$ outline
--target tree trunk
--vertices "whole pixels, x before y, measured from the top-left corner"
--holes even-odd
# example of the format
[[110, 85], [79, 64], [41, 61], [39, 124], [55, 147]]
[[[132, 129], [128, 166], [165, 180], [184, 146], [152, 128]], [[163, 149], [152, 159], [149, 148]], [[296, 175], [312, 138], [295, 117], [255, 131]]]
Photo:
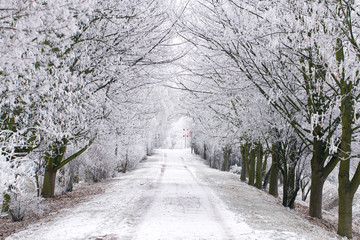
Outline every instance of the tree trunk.
[[301, 174], [296, 174], [295, 181], [295, 188], [290, 198], [290, 200], [289, 205], [290, 209], [294, 209], [295, 207], [295, 200], [300, 189], [300, 182]]
[[[313, 155], [311, 161], [311, 190], [310, 195], [309, 212], [309, 216], [321, 219], [322, 217], [322, 203], [323, 187], [325, 180], [324, 173], [323, 160], [325, 153], [326, 146], [322, 140], [318, 140], [316, 135], [313, 141]], [[321, 127], [317, 126], [318, 129], [314, 130], [315, 132], [320, 131]]]
[[284, 178], [283, 185], [283, 196], [282, 205], [285, 207], [287, 207], [288, 203], [288, 180], [286, 176], [284, 176], [285, 174], [283, 173], [283, 180]]
[[[288, 201], [289, 185], [288, 174], [287, 161], [286, 159], [282, 159], [283, 164], [280, 167], [281, 172], [283, 181], [283, 196], [282, 205], [285, 207], [287, 207]], [[282, 155], [282, 158], [284, 158], [286, 157]]]
[[54, 196], [55, 191], [56, 179], [57, 169], [58, 171], [57, 165], [61, 163], [62, 160], [66, 150], [66, 143], [62, 144], [60, 144], [57, 142], [50, 147], [50, 153], [45, 157], [46, 161], [46, 166], [45, 173], [41, 195], [45, 198], [53, 198]]
[[[295, 189], [295, 170], [296, 166], [291, 166], [288, 173], [288, 196], [287, 205], [290, 209], [294, 209], [295, 204], [295, 200], [298, 190]], [[291, 200], [294, 199], [293, 201]]]
[[122, 172], [125, 173], [126, 173], [128, 165], [128, 150], [126, 153], [125, 164], [124, 162], [122, 169], [123, 167]]
[[245, 144], [240, 147], [241, 151], [242, 158], [241, 165], [241, 172], [240, 179], [242, 182], [246, 182], [247, 168], [247, 144]]
[[255, 150], [253, 149], [251, 149], [249, 154], [249, 158], [248, 171], [249, 175], [248, 184], [252, 186], [254, 186], [255, 182], [255, 174], [256, 158]]
[[43, 186], [41, 195], [45, 198], [53, 198], [54, 196], [56, 181], [56, 175], [57, 171], [52, 169], [52, 167], [50, 168], [47, 167], [45, 171], [45, 174]]
[[289, 207], [290, 209], [294, 209], [295, 207], [295, 200], [300, 189], [300, 185], [299, 181], [301, 180], [297, 181], [297, 184], [295, 189], [293, 193], [290, 198], [289, 203]]
[[278, 185], [279, 167], [279, 158], [280, 144], [279, 142], [272, 144], [272, 163], [270, 173], [269, 192], [269, 194], [275, 197], [278, 197]]
[[261, 189], [262, 185], [263, 171], [262, 165], [263, 151], [261, 143], [256, 146], [256, 182], [255, 186], [259, 189]]
[[351, 185], [349, 180], [350, 160], [340, 160], [339, 180], [339, 184], [338, 191], [339, 197], [338, 220], [338, 234], [348, 238], [352, 238], [352, 208], [353, 196], [351, 192]]
[[338, 235], [344, 236], [348, 238], [352, 238], [352, 207], [353, 197], [355, 192], [352, 191], [352, 185], [350, 179], [350, 167], [351, 151], [352, 129], [352, 123], [354, 115], [352, 94], [351, 92], [352, 86], [351, 82], [347, 83], [346, 81], [342, 79], [342, 84], [343, 86], [341, 94], [342, 94], [341, 108], [341, 118], [342, 128], [341, 143], [340, 148], [341, 150], [339, 155], [340, 159], [340, 165], [338, 177], [339, 181], [338, 193], [339, 195], [338, 222]]
[[310, 200], [309, 209], [309, 216], [321, 219], [322, 217], [322, 201], [323, 189], [324, 181], [322, 177], [322, 172], [316, 169], [312, 169], [311, 184]]
[[204, 148], [203, 157], [206, 161], [207, 159], [207, 151], [206, 153], [207, 150], [205, 142], [204, 144]]
[[265, 183], [265, 178], [267, 177], [267, 182], [270, 174], [270, 171], [267, 172], [269, 173], [268, 176], [266, 176], [267, 174], [266, 167], [267, 169], [267, 164], [268, 154], [264, 154], [263, 152], [263, 158], [264, 160], [262, 164], [262, 168], [261, 172], [263, 173], [261, 173], [264, 179], [263, 180]]
[[223, 162], [220, 170], [223, 171], [227, 171], [226, 168], [226, 167], [228, 163], [227, 155], [226, 151], [226, 147], [224, 147], [223, 150]]
[[223, 165], [221, 170], [224, 171], [229, 171], [229, 162], [231, 151], [231, 147], [227, 145], [223, 149]]
[[[299, 160], [299, 159], [296, 153], [297, 149], [296, 148], [296, 141], [291, 143], [290, 144], [289, 162], [290, 163], [286, 164], [287, 170], [287, 189], [288, 193], [287, 198], [287, 206], [291, 209], [293, 209], [295, 205], [294, 204], [295, 199], [297, 192], [295, 189], [295, 175], [297, 164]], [[294, 200], [293, 202], [292, 199], [294, 199]]]
[[306, 200], [311, 189], [310, 186], [307, 190], [306, 188], [310, 182], [311, 181], [306, 181], [308, 182], [304, 183], [304, 179], [301, 179], [299, 185], [300, 183], [300, 187], [302, 192], [302, 201], [306, 201]]

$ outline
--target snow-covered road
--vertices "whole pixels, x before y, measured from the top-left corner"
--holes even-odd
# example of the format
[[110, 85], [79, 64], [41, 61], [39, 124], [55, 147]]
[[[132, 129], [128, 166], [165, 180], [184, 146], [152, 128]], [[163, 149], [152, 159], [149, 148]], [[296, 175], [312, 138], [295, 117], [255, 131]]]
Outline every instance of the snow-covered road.
[[208, 168], [202, 161], [193, 155], [187, 150], [157, 150], [156, 154], [140, 164], [138, 168], [109, 182], [106, 192], [73, 209], [68, 209], [59, 214], [50, 222], [42, 222], [32, 225], [26, 230], [13, 235], [6, 239], [44, 239], [49, 240], [62, 239], [91, 239], [95, 240], [108, 239], [253, 239], [337, 239], [335, 234], [329, 233], [318, 227], [310, 224], [299, 217], [293, 212], [278, 205], [275, 199], [263, 192], [240, 182], [237, 175]]

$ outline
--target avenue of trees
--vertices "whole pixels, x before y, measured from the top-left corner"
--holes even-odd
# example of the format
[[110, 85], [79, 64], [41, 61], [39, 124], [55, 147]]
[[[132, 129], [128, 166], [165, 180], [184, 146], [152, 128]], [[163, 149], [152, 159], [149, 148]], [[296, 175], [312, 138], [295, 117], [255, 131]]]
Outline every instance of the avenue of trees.
[[305, 1], [283, 0], [278, 1], [214, 0], [200, 0], [189, 6], [178, 32], [184, 41], [193, 45], [193, 49], [183, 62], [182, 78], [177, 81], [179, 88], [190, 90], [193, 97], [187, 103], [197, 107], [190, 109], [189, 114], [195, 121], [196, 151], [208, 159], [211, 166], [227, 171], [231, 161], [231, 151], [241, 158], [241, 179], [259, 188], [269, 187], [269, 193], [278, 196], [278, 179], [280, 174], [283, 184], [283, 206], [293, 207], [297, 195], [300, 190], [305, 198], [310, 190], [309, 216], [322, 219], [323, 184], [334, 169], [338, 169], [338, 193], [339, 197], [338, 226], [338, 233], [342, 236], [352, 237], [352, 201], [360, 183], [359, 142], [359, 64], [360, 50], [358, 37], [360, 33], [359, 24], [359, 4], [355, 1], [330, 0], [326, 1]]
[[360, 88], [360, 14], [360, 6], [357, 1], [329, 0], [324, 1], [268, 0], [193, 0], [187, 1], [165, 0], [63, 0], [1, 1], [0, 10], [0, 192], [1, 212], [9, 212], [15, 221], [24, 217], [23, 206], [40, 197], [51, 198], [60, 191], [71, 191], [74, 183], [82, 179], [89, 181], [98, 181], [113, 176], [115, 171], [126, 172], [163, 143], [167, 124], [184, 112], [193, 120], [194, 150], [210, 163], [211, 167], [226, 171], [236, 162], [241, 162], [240, 180], [261, 189], [267, 189], [271, 195], [278, 197], [279, 178], [282, 182], [282, 205], [293, 208], [300, 192], [303, 200], [309, 197], [309, 216], [322, 219], [323, 186], [328, 177], [337, 170], [339, 198], [338, 234], [352, 238], [352, 202], [360, 184]]
[[56, 189], [63, 185], [64, 191], [71, 191], [73, 182], [79, 181], [79, 178], [96, 181], [112, 176], [115, 170], [125, 172], [150, 153], [155, 146], [154, 136], [160, 128], [157, 114], [162, 107], [158, 101], [159, 96], [154, 84], [158, 81], [153, 76], [157, 70], [156, 66], [168, 62], [178, 56], [170, 55], [170, 45], [166, 44], [172, 36], [172, 26], [176, 20], [169, 17], [167, 1], [147, 1], [119, 0], [107, 1], [85, 0], [47, 1], [39, 0], [29, 1], [16, 0], [1, 2], [0, 9], [0, 143], [0, 199], [2, 212], [10, 211], [14, 220], [22, 220], [25, 206], [39, 196], [50, 198], [54, 196]]

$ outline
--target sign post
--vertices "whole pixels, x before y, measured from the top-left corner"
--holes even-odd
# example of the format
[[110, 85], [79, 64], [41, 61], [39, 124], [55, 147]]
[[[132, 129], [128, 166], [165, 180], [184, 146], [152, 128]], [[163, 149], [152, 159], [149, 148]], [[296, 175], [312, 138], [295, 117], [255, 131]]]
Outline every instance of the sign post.
[[[188, 130], [189, 132], [189, 129], [183, 129], [183, 135], [185, 142], [185, 149], [187, 146], [186, 140], [189, 136], [188, 134], [189, 134]], [[190, 132], [190, 136], [191, 136], [192, 132]]]

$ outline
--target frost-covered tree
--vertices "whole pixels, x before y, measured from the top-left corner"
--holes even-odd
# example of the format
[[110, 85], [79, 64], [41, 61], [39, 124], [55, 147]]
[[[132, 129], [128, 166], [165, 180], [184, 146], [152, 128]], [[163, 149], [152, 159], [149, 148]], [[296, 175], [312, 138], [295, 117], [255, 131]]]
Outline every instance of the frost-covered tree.
[[[296, 1], [200, 1], [194, 8], [199, 17], [185, 23], [185, 27], [191, 36], [183, 34], [185, 39], [194, 44], [211, 50], [207, 55], [209, 59], [224, 53], [233, 63], [228, 69], [238, 68], [239, 78], [245, 78], [253, 83], [276, 111], [291, 125], [298, 137], [312, 153], [311, 165], [312, 177], [309, 215], [321, 218], [323, 183], [340, 160], [339, 187], [340, 200], [339, 221], [339, 234], [351, 237], [351, 199], [358, 186], [358, 171], [354, 172], [350, 181], [350, 159], [358, 156], [351, 151], [351, 145], [356, 145], [356, 128], [357, 79], [358, 45], [356, 41], [357, 31], [356, 25], [358, 17], [355, 13], [358, 6], [355, 2], [332, 1], [319, 2], [311, 1], [302, 2]], [[219, 63], [218, 69], [224, 66]]]
[[[1, 3], [1, 46], [2, 56], [0, 64], [1, 92], [0, 106], [2, 119], [1, 144], [2, 154], [6, 156], [5, 161], [16, 162], [18, 158], [24, 157], [35, 148], [41, 147], [50, 135], [57, 134], [52, 132], [57, 121], [52, 119], [55, 110], [54, 106], [71, 102], [70, 109], [74, 104], [74, 97], [68, 94], [74, 88], [66, 89], [69, 81], [73, 81], [73, 86], [77, 85], [77, 79], [71, 78], [71, 74], [61, 64], [65, 62], [60, 50], [72, 41], [70, 39], [77, 29], [77, 20], [71, 7], [75, 8], [82, 12], [87, 12], [91, 6], [90, 1], [82, 7], [82, 1], [66, 1], [61, 3], [54, 1], [13, 1]], [[8, 186], [3, 186], [2, 191], [7, 191]], [[78, 14], [78, 18], [82, 18], [84, 14]], [[63, 96], [68, 98], [58, 99]], [[43, 113], [50, 111], [48, 115]], [[11, 164], [12, 168], [17, 165]], [[63, 81], [58, 82], [59, 78]]]
[[[113, 110], [109, 103], [120, 99], [121, 109], [126, 109], [127, 93], [152, 83], [151, 77], [145, 66], [150, 64], [166, 62], [168, 57], [156, 52], [169, 37], [171, 32], [171, 22], [166, 18], [165, 3], [158, 1], [137, 2], [131, 1], [111, 1], [103, 2], [70, 0], [65, 2], [47, 1], [12, 1], [1, 6], [1, 45], [2, 57], [0, 66], [1, 86], [2, 154], [7, 157], [1, 160], [13, 162], [15, 157], [24, 156], [35, 148], [42, 153], [46, 161], [44, 182], [42, 192], [43, 197], [51, 197], [54, 193], [55, 180], [57, 171], [88, 148], [102, 129], [100, 127]], [[120, 113], [129, 116], [141, 115], [136, 108], [134, 113], [127, 111]], [[69, 155], [66, 150], [70, 144], [76, 150]], [[3, 185], [1, 191], [6, 192], [8, 187]]]

